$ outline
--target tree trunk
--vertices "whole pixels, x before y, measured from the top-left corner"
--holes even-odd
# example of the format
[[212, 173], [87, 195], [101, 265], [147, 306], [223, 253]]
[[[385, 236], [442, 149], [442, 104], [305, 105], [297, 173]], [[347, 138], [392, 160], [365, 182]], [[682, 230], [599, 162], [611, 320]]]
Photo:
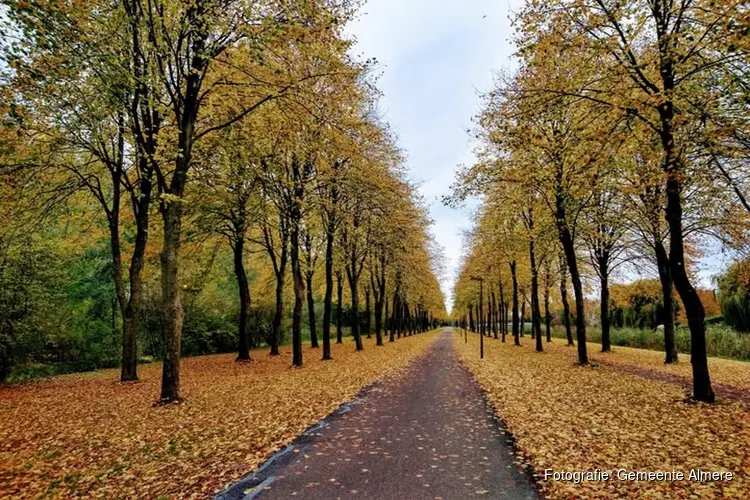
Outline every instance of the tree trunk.
[[482, 296], [484, 293], [484, 281], [479, 280], [479, 311], [477, 314], [477, 318], [479, 318], [479, 359], [484, 359], [484, 326], [482, 323], [484, 320], [484, 314], [482, 313], [482, 309], [484, 306], [482, 303]]
[[563, 201], [560, 196], [557, 196], [558, 210], [557, 219], [560, 239], [573, 285], [576, 305], [576, 332], [578, 344], [578, 364], [583, 365], [588, 364], [588, 360], [585, 327], [585, 313], [584, 298], [573, 238], [568, 227], [564, 211], [562, 207]]
[[306, 274], [306, 284], [308, 316], [308, 322], [310, 333], [311, 348], [319, 348], [316, 326], [315, 303], [313, 293], [313, 274], [308, 271]]
[[482, 283], [480, 280], [479, 285], [479, 302], [477, 312], [477, 319], [479, 322], [479, 333], [483, 338], [485, 333], [484, 324], [484, 300], [482, 296]]
[[502, 280], [500, 280], [499, 283], [500, 305], [499, 317], [501, 333], [501, 342], [505, 343], [506, 339], [507, 327], [507, 323], [506, 319], [507, 315], [506, 310], [507, 306], [505, 301]]
[[570, 318], [570, 309], [568, 300], [567, 285], [567, 274], [566, 270], [567, 266], [564, 259], [564, 255], [560, 254], [559, 258], [560, 276], [560, 290], [563, 307], [563, 321], [565, 326], [567, 342], [569, 346], [573, 346], [574, 344], [572, 333]]
[[[384, 324], [386, 332], [388, 335], [388, 342], [395, 342], [396, 340], [393, 330], [393, 311], [389, 317], [388, 314], [388, 300], [384, 298], [385, 302], [385, 320]], [[396, 309], [394, 306], [393, 310], [395, 311]], [[394, 300], [395, 303], [395, 297]]]
[[386, 286], [385, 261], [383, 257], [380, 261], [381, 266], [379, 276], [371, 274], [370, 279], [375, 302], [375, 322], [376, 346], [383, 346], [383, 308], [386, 307], [386, 322], [387, 320], [387, 309]]
[[[521, 305], [520, 324], [519, 328], [520, 332], [520, 337], [524, 337], [525, 325], [525, 313], [526, 297], [522, 295]], [[532, 330], [532, 335], [533, 333], [533, 328]]]
[[544, 297], [545, 319], [545, 325], [546, 341], [551, 343], [551, 318], [549, 305], [550, 303], [550, 290], [551, 278], [549, 266], [549, 261], [547, 261], [545, 278]]
[[165, 205], [162, 211], [163, 217], [163, 249], [161, 254], [162, 314], [164, 353], [160, 402], [165, 403], [177, 402], [181, 400], [180, 393], [180, 351], [183, 320], [183, 310], [181, 300], [181, 291], [178, 278], [179, 262], [179, 253], [182, 217], [182, 200], [178, 201], [164, 201]]
[[123, 355], [121, 377], [122, 382], [138, 380], [137, 371], [137, 337], [140, 325], [143, 296], [143, 285], [142, 272], [145, 261], [145, 253], [147, 244], [149, 219], [148, 210], [150, 204], [151, 188], [151, 182], [143, 178], [141, 185], [141, 194], [139, 199], [133, 202], [136, 222], [136, 234], [134, 247], [130, 262], [129, 277], [130, 294], [125, 308], [122, 312], [123, 324]]
[[337, 339], [336, 343], [339, 344], [343, 343], [342, 319], [343, 313], [343, 301], [342, 297], [343, 289], [342, 276], [341, 272], [336, 272], [337, 290], [337, 316], [336, 321], [337, 335]]
[[[697, 401], [714, 402], [715, 398], [710, 379], [707, 360], [705, 326], [705, 312], [699, 297], [688, 276], [684, 260], [684, 242], [682, 222], [683, 217], [681, 176], [683, 175], [683, 161], [679, 150], [675, 143], [674, 123], [675, 111], [672, 99], [675, 91], [675, 57], [670, 52], [671, 43], [665, 40], [666, 34], [658, 32], [658, 45], [660, 53], [660, 75], [666, 99], [657, 106], [661, 124], [661, 140], [664, 153], [664, 171], [667, 175], [666, 188], [667, 201], [666, 212], [666, 219], [669, 226], [670, 248], [669, 261], [673, 282], [683, 302], [691, 334], [691, 360], [693, 375], [693, 396]], [[659, 17], [663, 14], [657, 11], [654, 17]]]
[[351, 297], [351, 311], [353, 319], [351, 326], [351, 333], [355, 341], [356, 348], [357, 352], [363, 350], [363, 346], [360, 331], [360, 322], [358, 304], [358, 278], [354, 269], [347, 270], [348, 279], [350, 287]]
[[368, 339], [371, 339], [372, 335], [371, 334], [371, 301], [370, 303], [371, 292], [369, 287], [366, 287], [365, 294], [366, 304], [365, 313], [366, 311], [365, 329], [365, 333]]
[[144, 172], [140, 185], [140, 195], [132, 199], [136, 229], [135, 241], [130, 263], [129, 276], [130, 295], [126, 306], [122, 312], [123, 324], [123, 354], [121, 378], [121, 382], [138, 380], [137, 371], [137, 337], [140, 326], [141, 313], [143, 300], [143, 282], [142, 273], [145, 262], [145, 254], [148, 240], [149, 210], [151, 204], [152, 182]]
[[293, 359], [291, 363], [295, 366], [303, 366], [302, 338], [303, 309], [305, 298], [305, 284], [302, 272], [302, 267], [300, 255], [300, 225], [302, 217], [301, 208], [304, 198], [304, 190], [299, 163], [295, 157], [292, 161], [292, 171], [294, 195], [291, 201], [290, 213], [291, 231], [290, 237], [293, 286], [295, 301], [293, 310], [292, 329]]
[[408, 320], [407, 307], [404, 299], [399, 296], [399, 338], [408, 336]]
[[490, 289], [487, 295], [487, 312], [486, 316], [487, 320], [486, 337], [492, 337], [493, 327], [492, 325], [494, 312], [494, 307], [491, 296], [494, 291]]
[[[125, 293], [122, 269], [121, 250], [119, 226], [119, 196], [119, 182], [114, 190], [114, 199], [112, 203], [112, 209], [108, 210], [106, 204], [103, 205], [107, 213], [109, 230], [112, 261], [112, 270], [115, 294], [122, 317], [123, 315], [121, 382], [137, 381], [137, 339], [136, 332], [130, 331], [125, 328], [125, 312], [127, 301]], [[115, 308], [113, 303], [112, 326], [114, 334], [116, 326]]]
[[404, 315], [406, 319], [406, 324], [408, 331], [408, 336], [412, 336], [413, 334], [413, 326], [412, 315], [410, 309], [407, 302], [405, 300], [404, 305]]
[[492, 330], [494, 335], [494, 339], [498, 339], [498, 334], [497, 307], [498, 307], [494, 290], [491, 293], [491, 298], [492, 306], [491, 310], [492, 324]]
[[322, 360], [331, 360], [331, 348], [330, 344], [331, 332], [332, 301], [333, 289], [333, 282], [334, 244], [336, 232], [337, 211], [338, 199], [338, 190], [335, 175], [331, 183], [330, 195], [331, 209], [325, 213], [326, 237], [325, 266], [325, 285], [324, 300], [323, 323], [323, 355]]
[[664, 330], [665, 352], [665, 364], [678, 363], [678, 353], [676, 348], [674, 320], [673, 285], [672, 281], [668, 255], [661, 240], [657, 238], [655, 242], [655, 251], [662, 293], [663, 303], [663, 315], [662, 319]]
[[505, 313], [504, 320], [506, 336], [509, 332], [509, 325], [512, 325], [512, 317], [510, 303], [506, 301], [504, 309], [504, 315]]
[[396, 321], [397, 329], [396, 327], [397, 338], [400, 339], [404, 333], [404, 305], [399, 293], [398, 300], [396, 304], [397, 308], [395, 313], [396, 315]]
[[486, 336], [491, 339], [494, 335], [494, 329], [495, 305], [492, 297], [493, 291], [491, 286], [488, 286], [487, 299], [486, 303], [487, 307], [487, 312], [486, 316], [487, 320], [487, 327]]
[[[666, 215], [670, 230], [670, 269], [675, 286], [683, 302], [691, 334], [691, 361], [693, 376], [693, 396], [697, 401], [714, 402], [715, 398], [710, 379], [707, 360], [705, 328], [705, 311], [696, 291], [690, 282], [684, 263], [684, 246], [682, 228], [682, 214], [681, 187], [678, 178], [679, 172], [670, 171], [670, 176], [667, 182], [667, 200]], [[667, 158], [671, 157], [668, 151]]]
[[247, 323], [251, 299], [248, 280], [244, 264], [244, 234], [241, 236], [237, 236], [233, 243], [234, 269], [239, 289], [240, 307], [239, 332], [238, 355], [235, 361], [246, 361], [250, 360], [248, 332], [248, 325]]
[[330, 345], [331, 331], [332, 302], [333, 290], [333, 248], [335, 236], [335, 226], [331, 220], [329, 214], [329, 220], [326, 235], [325, 272], [325, 286], [324, 299], [323, 322], [323, 355], [322, 360], [331, 360], [331, 347]]
[[382, 325], [383, 301], [382, 299], [378, 300], [376, 298], [375, 305], [375, 322], [376, 344], [378, 346], [383, 346]]
[[[153, 178], [156, 165], [154, 161], [162, 117], [150, 98], [149, 88], [143, 81], [144, 73], [142, 51], [138, 29], [142, 13], [126, 7], [128, 21], [131, 25], [132, 61], [130, 68], [134, 81], [140, 82], [130, 95], [130, 124], [135, 150], [139, 189], [129, 189], [136, 230], [135, 241], [130, 263], [129, 276], [130, 296], [125, 307], [122, 311], [123, 323], [123, 353], [121, 381], [137, 381], [137, 338], [141, 317], [143, 290], [142, 272], [144, 267], [153, 189]], [[125, 144], [124, 136], [125, 113], [119, 115], [118, 153], [117, 184], [121, 186]], [[124, 303], [120, 300], [121, 309]]]
[[400, 304], [398, 301], [397, 290], [394, 294], [392, 303], [391, 324], [391, 338], [395, 339], [400, 337], [398, 329], [398, 320]]
[[393, 341], [392, 329], [392, 325], [389, 317], [389, 301], [388, 301], [384, 290], [383, 297], [383, 304], [385, 309], [383, 321], [383, 326], [384, 334], [389, 336], [389, 341]]
[[[162, 308], [164, 344], [164, 358], [162, 368], [162, 382], [160, 403], [180, 402], [180, 352], [184, 313], [181, 301], [181, 288], [179, 282], [179, 255], [184, 195], [189, 170], [191, 166], [195, 127], [200, 105], [200, 91], [203, 75], [207, 62], [203, 57], [196, 56], [191, 59], [190, 70], [185, 77], [184, 88], [184, 96], [180, 104], [178, 129], [177, 148], [180, 153], [176, 156], [174, 168], [168, 187], [165, 179], [162, 184], [162, 194], [170, 195], [162, 200], [161, 211], [163, 222], [163, 247], [161, 255]], [[192, 50], [197, 53], [203, 51], [207, 35], [203, 33], [196, 33], [191, 42]]]
[[[542, 352], [543, 348], [541, 330], [541, 317], [539, 303], [539, 295], [538, 270], [536, 261], [535, 244], [533, 236], [529, 241], [529, 253], [531, 272], [531, 299], [532, 331], [535, 331], [536, 347], [536, 352]], [[533, 225], [530, 225], [530, 229], [533, 230]], [[531, 214], [530, 208], [528, 213]]]
[[609, 273], [608, 266], [608, 258], [604, 257], [599, 260], [600, 286], [600, 317], [602, 337], [601, 343], [602, 347], [602, 352], [611, 352], [610, 329], [609, 304], [609, 290], [608, 277]]
[[285, 277], [283, 273], [276, 276], [275, 305], [275, 311], [272, 323], [270, 354], [272, 356], [276, 356], [280, 354], [279, 347], [281, 336], [281, 328], [283, 316], [283, 309], [284, 305], [283, 300], [283, 292]]
[[512, 279], [512, 331], [514, 338], [514, 344], [520, 347], [519, 328], [519, 299], [518, 284], [516, 270], [516, 261], [510, 262], [510, 267]]
[[[122, 334], [123, 338], [123, 356], [121, 370], [121, 382], [138, 381], [137, 368], [137, 335], [139, 327], [140, 305], [142, 301], [142, 293], [140, 290], [136, 296], [133, 292], [133, 287], [131, 281], [131, 298], [125, 312], [122, 316], [123, 320], [123, 330]], [[143, 285], [138, 285], [140, 289]], [[134, 306], [137, 302], [138, 307]]]

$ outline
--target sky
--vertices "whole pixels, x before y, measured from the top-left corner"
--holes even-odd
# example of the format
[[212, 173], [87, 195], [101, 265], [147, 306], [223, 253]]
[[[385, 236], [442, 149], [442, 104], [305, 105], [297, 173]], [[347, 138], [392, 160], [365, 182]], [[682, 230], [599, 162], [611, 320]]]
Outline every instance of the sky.
[[[514, 68], [512, 30], [509, 17], [522, 6], [524, 0], [369, 0], [357, 20], [348, 26], [349, 33], [358, 40], [353, 53], [365, 58], [377, 58], [381, 75], [378, 85], [383, 94], [380, 107], [384, 119], [391, 125], [406, 156], [411, 179], [418, 183], [434, 220], [433, 233], [444, 251], [446, 271], [441, 284], [450, 311], [451, 291], [462, 252], [462, 232], [471, 228], [470, 213], [475, 204], [456, 210], [444, 206], [440, 198], [449, 192], [458, 165], [473, 163], [473, 148], [468, 131], [472, 126], [472, 118], [480, 110], [481, 94], [491, 89], [496, 72]], [[731, 256], [723, 254], [717, 245], [708, 245], [698, 267], [698, 286], [712, 288], [712, 277], [723, 270], [731, 260]], [[626, 281], [653, 276], [637, 266], [627, 266], [619, 280]]]
[[418, 183], [434, 220], [433, 233], [444, 250], [446, 271], [441, 284], [450, 308], [451, 289], [461, 254], [462, 232], [471, 227], [469, 216], [470, 207], [454, 210], [442, 205], [441, 196], [449, 193], [456, 167], [473, 162], [472, 146], [467, 129], [472, 128], [472, 118], [480, 110], [481, 92], [490, 91], [496, 71], [513, 67], [511, 56], [513, 52], [509, 15], [521, 5], [521, 0], [369, 0], [362, 10], [360, 17], [347, 28], [358, 41], [353, 52], [363, 58], [376, 58], [381, 74], [378, 85], [383, 94], [380, 104], [382, 114], [397, 136], [399, 145], [405, 152], [411, 179]]

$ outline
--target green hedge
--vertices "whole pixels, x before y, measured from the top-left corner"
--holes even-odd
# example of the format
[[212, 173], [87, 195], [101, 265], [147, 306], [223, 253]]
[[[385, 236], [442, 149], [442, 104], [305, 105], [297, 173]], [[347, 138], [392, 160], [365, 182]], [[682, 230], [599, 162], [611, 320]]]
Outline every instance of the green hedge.
[[[707, 352], [709, 356], [750, 361], [750, 336], [737, 332], [725, 324], [707, 324]], [[615, 328], [611, 330], [610, 336], [612, 345], [663, 351], [664, 347], [663, 330], [640, 329], [630, 328]], [[690, 333], [688, 328], [684, 326], [676, 326], [675, 339], [678, 352], [690, 354]], [[587, 327], [587, 341], [601, 343], [601, 329], [593, 327]], [[560, 338], [565, 338], [565, 330], [557, 325], [553, 330], [553, 336]]]

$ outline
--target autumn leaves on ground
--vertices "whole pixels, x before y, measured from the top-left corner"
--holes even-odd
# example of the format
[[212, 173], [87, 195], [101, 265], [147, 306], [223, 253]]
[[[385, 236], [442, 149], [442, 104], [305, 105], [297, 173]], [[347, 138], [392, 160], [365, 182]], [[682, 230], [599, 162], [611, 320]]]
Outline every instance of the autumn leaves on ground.
[[[652, 498], [727, 497], [744, 498], [750, 489], [750, 403], [727, 397], [712, 406], [690, 401], [684, 388], [666, 381], [643, 377], [622, 368], [635, 365], [653, 372], [669, 374], [690, 374], [689, 361], [675, 366], [665, 366], [658, 352], [616, 347], [611, 353], [599, 353], [601, 345], [589, 344], [593, 365], [585, 367], [576, 365], [576, 349], [561, 342], [545, 343], [545, 352], [535, 352], [532, 339], [527, 336], [520, 347], [485, 337], [485, 359], [479, 359], [479, 336], [469, 332], [465, 343], [463, 333], [456, 333], [456, 343], [461, 357], [487, 392], [499, 418], [507, 424], [524, 456], [518, 461], [531, 466], [541, 480], [546, 471], [606, 471], [613, 475], [622, 468], [631, 471], [681, 471], [687, 478], [691, 469], [715, 472], [733, 472], [732, 481], [585, 481], [578, 484], [571, 481], [539, 481], [546, 495], [553, 498], [612, 497]], [[714, 381], [750, 393], [750, 368], [743, 362], [709, 358]]]
[[[537, 476], [545, 493], [557, 498], [591, 495], [748, 495], [748, 365], [709, 358], [708, 354], [750, 360], [750, 12], [746, 0], [527, 0], [513, 16], [513, 62], [485, 91], [471, 134], [476, 160], [456, 168], [455, 184], [441, 192], [444, 203], [458, 209], [470, 199], [472, 229], [447, 236], [464, 244], [449, 303], [443, 293], [451, 279], [431, 225], [437, 207], [414, 178], [445, 179], [432, 163], [463, 156], [432, 152], [413, 178], [396, 130], [434, 130], [428, 127], [387, 124], [377, 84], [382, 67], [360, 52], [348, 25], [362, 14], [359, 0], [3, 0], [0, 6], [0, 392], [0, 496], [206, 497], [251, 471], [270, 453], [371, 383], [400, 369], [425, 350], [439, 324], [506, 337], [507, 343], [472, 333], [440, 356], [458, 356], [472, 370], [536, 471], [699, 469], [734, 474], [732, 481], [554, 481]], [[395, 65], [415, 72], [433, 68], [422, 59], [451, 47], [466, 51], [466, 61], [479, 59], [463, 41], [429, 39], [414, 64]], [[406, 114], [451, 130], [464, 128], [421, 110], [442, 110], [456, 95], [447, 92]], [[428, 79], [435, 89], [452, 89], [461, 67], [442, 78], [399, 74], [417, 96]], [[378, 30], [392, 48], [400, 46], [387, 25]], [[504, 441], [489, 439], [498, 457], [509, 455]], [[621, 349], [618, 343], [662, 350], [658, 353]], [[428, 148], [442, 139], [425, 135], [417, 141]], [[552, 329], [562, 333], [569, 346], [551, 341]], [[535, 335], [533, 347], [522, 334], [529, 322]], [[486, 409], [481, 397], [465, 400]], [[486, 359], [477, 358], [481, 338]]]
[[281, 357], [269, 357], [265, 351], [252, 351], [253, 362], [236, 364], [232, 354], [192, 358], [184, 361], [184, 404], [156, 407], [152, 406], [159, 388], [160, 366], [152, 365], [141, 369], [141, 382], [120, 385], [117, 370], [63, 376], [52, 380], [0, 388], [0, 497], [91, 496], [106, 498], [145, 497], [208, 497], [255, 469], [269, 453], [282, 446], [344, 402], [350, 401], [359, 390], [385, 376], [393, 376], [435, 339], [436, 332], [403, 338], [379, 348], [366, 339], [365, 351], [356, 352], [350, 340], [332, 346], [333, 361], [319, 362], [320, 350], [305, 349], [304, 355], [310, 360], [304, 368], [291, 368], [291, 349], [282, 347]]
[[[0, 388], [0, 497], [209, 497], [257, 467], [269, 455], [367, 386], [384, 377], [403, 377], [403, 368], [433, 344], [439, 331], [399, 339], [379, 349], [366, 340], [364, 352], [356, 352], [350, 340], [332, 346], [333, 361], [313, 361], [304, 368], [291, 368], [291, 351], [284, 347], [280, 357], [268, 357], [264, 351], [252, 351], [252, 363], [234, 363], [232, 355], [197, 357], [184, 360], [183, 404], [155, 407], [152, 403], [159, 384], [159, 366], [143, 367], [141, 382], [120, 385], [116, 370], [63, 376], [50, 380]], [[452, 332], [456, 353], [485, 390], [498, 415], [517, 440], [519, 467], [532, 467], [544, 495], [553, 498], [631, 496], [650, 495], [676, 497], [699, 495], [742, 497], [749, 487], [750, 447], [750, 413], [748, 403], [722, 396], [716, 405], [689, 402], [681, 386], [629, 372], [626, 368], [636, 366], [652, 372], [679, 375], [689, 374], [689, 363], [665, 367], [658, 352], [621, 348], [599, 355], [596, 344], [589, 345], [596, 366], [576, 366], [576, 350], [560, 342], [546, 343], [544, 353], [536, 353], [527, 335], [520, 346], [485, 337], [485, 359], [479, 359], [479, 335], [454, 328]], [[734, 472], [733, 481], [646, 481], [572, 482], [544, 480], [544, 469], [577, 471], [594, 470], [616, 471], [623, 468], [633, 471], [697, 469]], [[714, 381], [750, 394], [750, 373], [744, 363], [710, 358]], [[306, 347], [303, 355], [312, 361], [320, 351]]]

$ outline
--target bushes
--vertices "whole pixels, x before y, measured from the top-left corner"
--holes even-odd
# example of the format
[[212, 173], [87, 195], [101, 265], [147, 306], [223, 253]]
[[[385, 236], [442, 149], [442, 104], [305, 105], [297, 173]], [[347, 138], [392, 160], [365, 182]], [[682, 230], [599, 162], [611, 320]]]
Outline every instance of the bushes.
[[626, 285], [620, 284], [612, 284], [611, 289], [612, 304], [611, 311], [612, 326], [616, 328], [654, 328], [663, 322], [663, 301], [661, 285], [658, 279], [642, 279]]
[[[730, 358], [750, 361], [750, 336], [740, 333], [725, 325], [713, 325], [707, 329], [707, 351], [710, 356], [717, 356]], [[685, 328], [680, 328], [688, 338], [688, 346], [689, 344], [689, 331]]]
[[733, 263], [728, 269], [718, 280], [719, 293], [718, 297], [722, 312], [725, 319], [726, 323], [741, 332], [750, 332], [750, 287], [750, 261], [744, 260]]
[[12, 242], [4, 242], [0, 239], [0, 331], [0, 379], [7, 377], [15, 367], [30, 361], [43, 361], [50, 353], [51, 344], [47, 331], [60, 332], [66, 330], [67, 309], [63, 295], [60, 291], [65, 281], [65, 275], [59, 264], [59, 257], [42, 238], [20, 237]]
[[238, 341], [238, 326], [234, 318], [218, 314], [214, 310], [212, 315], [205, 307], [201, 307], [201, 304], [192, 304], [190, 308], [186, 311], [181, 352], [183, 356], [190, 356], [231, 352], [237, 349]]
[[[181, 349], [181, 354], [185, 356], [226, 353], [236, 351], [238, 344], [239, 307], [236, 296], [230, 289], [225, 294], [210, 290], [205, 293], [187, 294], [184, 306], [184, 322]], [[163, 352], [161, 329], [161, 308], [159, 295], [154, 293], [145, 296], [139, 335], [139, 348], [142, 354], [153, 359], [161, 359]], [[251, 307], [248, 320], [248, 331], [251, 347], [257, 347], [269, 340], [273, 315], [273, 310], [260, 307]]]
[[744, 291], [737, 291], [736, 293], [723, 295], [721, 299], [722, 312], [727, 324], [742, 332], [746, 332], [750, 331], [750, 296]]
[[[707, 328], [707, 355], [715, 357], [720, 357], [750, 361], [750, 336], [737, 332], [727, 325], [719, 324], [709, 324]], [[664, 337], [663, 330], [657, 329], [614, 328], [611, 332], [611, 345], [663, 351], [664, 347]], [[684, 326], [676, 326], [675, 337], [677, 349], [680, 353], [690, 354], [690, 330]], [[597, 328], [588, 328], [587, 337], [590, 342], [601, 343], [601, 330]], [[556, 327], [552, 329], [554, 337], [565, 338], [564, 328]]]
[[[107, 245], [100, 241], [88, 241], [89, 246], [81, 250], [76, 247], [60, 247], [58, 235], [42, 232], [33, 236], [18, 237], [12, 242], [0, 238], [0, 380], [15, 382], [64, 373], [118, 367], [121, 361], [122, 323], [113, 283], [111, 254]], [[231, 252], [219, 252], [217, 257], [190, 267], [194, 274], [181, 277], [186, 284], [183, 303], [185, 315], [181, 349], [184, 356], [232, 352], [237, 349], [239, 314], [236, 284], [231, 271]], [[159, 274], [156, 262], [151, 260], [144, 275], [144, 297], [138, 341], [139, 359], [160, 360], [163, 355]], [[248, 322], [251, 348], [268, 343], [274, 311], [272, 303], [259, 301], [253, 303]], [[282, 334], [288, 330], [291, 312], [288, 307], [282, 325]]]

